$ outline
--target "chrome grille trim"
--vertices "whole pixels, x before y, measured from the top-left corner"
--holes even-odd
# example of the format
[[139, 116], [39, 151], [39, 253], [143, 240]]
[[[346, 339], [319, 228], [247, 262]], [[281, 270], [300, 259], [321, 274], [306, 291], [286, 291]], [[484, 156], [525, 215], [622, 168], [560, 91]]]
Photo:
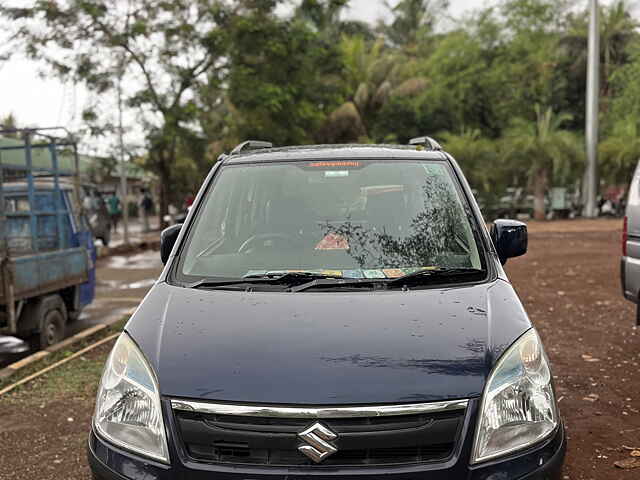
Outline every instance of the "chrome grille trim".
[[468, 400], [459, 400], [423, 403], [391, 405], [378, 405], [343, 407], [287, 407], [263, 405], [242, 405], [222, 403], [202, 402], [172, 399], [171, 403], [172, 409], [176, 410], [209, 414], [280, 418], [307, 418], [311, 419], [334, 418], [379, 417], [386, 416], [407, 415], [453, 411], [466, 409], [468, 405]]

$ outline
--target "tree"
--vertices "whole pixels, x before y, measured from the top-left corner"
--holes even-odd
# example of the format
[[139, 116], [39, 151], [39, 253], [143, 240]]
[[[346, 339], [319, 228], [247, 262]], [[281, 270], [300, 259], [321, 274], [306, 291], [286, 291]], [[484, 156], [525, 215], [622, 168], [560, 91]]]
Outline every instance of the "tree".
[[332, 143], [337, 141], [346, 142], [355, 142], [363, 140], [370, 140], [377, 114], [387, 101], [393, 89], [400, 79], [398, 61], [400, 57], [387, 50], [382, 37], [371, 43], [366, 41], [363, 37], [357, 36], [351, 37], [343, 36], [340, 43], [341, 58], [344, 65], [342, 78], [347, 92], [347, 100], [330, 115], [320, 134], [322, 140]]
[[555, 114], [551, 108], [544, 109], [537, 103], [534, 108], [536, 118], [534, 122], [521, 118], [515, 119], [512, 126], [507, 132], [504, 142], [503, 159], [508, 162], [507, 168], [525, 171], [534, 193], [534, 217], [539, 220], [545, 219], [545, 196], [550, 182], [566, 180], [575, 168], [582, 157], [581, 153], [582, 149], [580, 143], [572, 132], [562, 128], [572, 117], [568, 114]]
[[0, 118], [0, 130], [5, 130], [5, 133], [2, 133], [2, 136], [12, 138], [17, 138], [17, 133], [11, 133], [12, 130], [16, 130], [18, 128], [16, 116], [12, 113], [8, 113], [4, 118]]
[[601, 171], [601, 177], [614, 184], [627, 184], [632, 176], [635, 168], [640, 158], [640, 128], [638, 116], [630, 114], [622, 119], [617, 121], [613, 127], [610, 135], [606, 137], [599, 147]]
[[640, 38], [637, 38], [627, 46], [627, 53], [628, 59], [626, 63], [615, 70], [611, 76], [611, 95], [612, 97], [611, 108], [606, 114], [607, 124], [613, 125], [617, 121], [625, 118], [629, 116], [635, 116], [637, 119], [640, 115], [640, 82], [637, 81], [640, 77]]
[[327, 41], [332, 41], [336, 38], [342, 35], [357, 35], [362, 36], [368, 39], [372, 39], [373, 35], [368, 24], [359, 21], [345, 20], [342, 17], [343, 12], [348, 6], [350, 0], [302, 0], [295, 11], [294, 18], [305, 22], [309, 25]]
[[401, 0], [392, 7], [388, 2], [384, 3], [394, 17], [389, 25], [381, 25], [381, 29], [385, 34], [392, 45], [399, 46], [411, 49], [415, 48], [421, 38], [432, 33], [436, 25], [437, 21], [449, 7], [449, 0]]
[[[629, 47], [638, 37], [637, 28], [639, 24], [632, 15], [630, 6], [626, 0], [618, 0], [611, 5], [601, 7], [600, 18], [600, 56], [602, 65], [600, 82], [601, 108], [604, 112], [608, 111], [612, 96], [612, 82], [616, 72], [629, 62]], [[576, 107], [584, 107], [584, 100], [586, 87], [587, 51], [589, 18], [588, 11], [585, 10], [575, 15], [569, 15], [567, 19], [567, 29], [561, 40], [561, 45], [565, 51], [564, 57], [568, 64], [563, 70], [569, 80], [568, 85], [572, 85], [576, 92], [569, 101], [577, 100]], [[582, 126], [584, 117], [580, 115], [580, 126]]]
[[[151, 0], [134, 0], [124, 3], [118, 0], [70, 0], [66, 2], [53, 1], [37, 2], [26, 8], [1, 7], [0, 14], [12, 20], [16, 30], [14, 42], [32, 58], [46, 61], [58, 75], [84, 83], [100, 99], [114, 89], [118, 80], [124, 78], [129, 88], [125, 92], [125, 105], [138, 109], [140, 120], [147, 132], [152, 132], [149, 138], [153, 169], [158, 173], [160, 182], [160, 218], [167, 214], [168, 190], [172, 183], [171, 171], [177, 156], [180, 135], [191, 128], [196, 107], [195, 95], [198, 87], [211, 71], [222, 68], [224, 49], [222, 28], [227, 13], [222, 1], [210, 0], [174, 0], [170, 3]], [[95, 108], [85, 111], [84, 119], [89, 123], [100, 122]]]
[[519, 117], [536, 120], [531, 106], [537, 104], [545, 105], [556, 111], [561, 111], [566, 90], [566, 78], [558, 68], [563, 58], [563, 53], [559, 46], [568, 4], [567, 0], [507, 0], [502, 4], [500, 12], [503, 18], [500, 42], [497, 56], [492, 63], [496, 67], [495, 72], [502, 84], [501, 93], [496, 107], [503, 122], [502, 128], [507, 129], [512, 118]]
[[303, 22], [292, 19], [282, 19], [274, 15], [248, 13], [230, 17], [226, 30], [228, 37], [228, 73], [226, 79], [226, 97], [230, 110], [233, 114], [233, 133], [238, 139], [255, 138], [267, 139], [279, 145], [289, 144], [312, 143], [316, 132], [329, 112], [338, 105], [341, 99], [341, 88], [336, 81], [341, 68], [339, 53], [335, 46], [324, 41], [321, 35]]
[[500, 152], [496, 141], [483, 137], [479, 129], [462, 129], [460, 134], [445, 132], [438, 136], [445, 150], [453, 155], [464, 170], [467, 178], [472, 188], [478, 191], [483, 199], [490, 201], [495, 199], [489, 198], [501, 195], [504, 186], [504, 166], [500, 164]]

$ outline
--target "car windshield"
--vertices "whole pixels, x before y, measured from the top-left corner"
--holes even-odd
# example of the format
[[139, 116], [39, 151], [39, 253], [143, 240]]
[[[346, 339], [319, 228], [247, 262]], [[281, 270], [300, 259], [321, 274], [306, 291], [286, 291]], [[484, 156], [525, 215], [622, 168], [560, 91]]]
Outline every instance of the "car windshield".
[[467, 206], [461, 198], [450, 169], [443, 161], [403, 161], [341, 160], [337, 161], [313, 161], [223, 166], [198, 209], [194, 225], [181, 252], [177, 276], [184, 281], [208, 278], [233, 278], [301, 272], [348, 278], [378, 279], [395, 278], [424, 269], [451, 268], [482, 269], [483, 262]]

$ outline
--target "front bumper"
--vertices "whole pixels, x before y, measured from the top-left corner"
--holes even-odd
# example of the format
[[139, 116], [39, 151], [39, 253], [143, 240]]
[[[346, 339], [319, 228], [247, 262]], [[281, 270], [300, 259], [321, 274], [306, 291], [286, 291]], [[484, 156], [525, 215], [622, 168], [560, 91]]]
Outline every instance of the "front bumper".
[[195, 480], [323, 480], [349, 479], [434, 480], [560, 480], [566, 448], [566, 439], [562, 424], [554, 435], [539, 445], [499, 460], [471, 466], [468, 461], [471, 448], [472, 436], [466, 428], [463, 444], [454, 457], [445, 463], [395, 467], [307, 468], [254, 467], [204, 464], [185, 459], [171, 444], [170, 448], [173, 464], [169, 466], [141, 458], [117, 448], [98, 437], [92, 429], [90, 435], [88, 449], [88, 459], [95, 480], [166, 480], [174, 479]]

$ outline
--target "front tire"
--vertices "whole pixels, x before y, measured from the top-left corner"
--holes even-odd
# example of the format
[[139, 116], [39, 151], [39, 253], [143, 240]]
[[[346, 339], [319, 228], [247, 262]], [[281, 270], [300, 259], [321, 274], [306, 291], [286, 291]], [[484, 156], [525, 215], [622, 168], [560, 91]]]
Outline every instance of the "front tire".
[[38, 333], [38, 345], [40, 349], [45, 349], [59, 342], [64, 339], [66, 325], [68, 318], [66, 307], [62, 299], [57, 295], [53, 295], [44, 299], [41, 306]]

